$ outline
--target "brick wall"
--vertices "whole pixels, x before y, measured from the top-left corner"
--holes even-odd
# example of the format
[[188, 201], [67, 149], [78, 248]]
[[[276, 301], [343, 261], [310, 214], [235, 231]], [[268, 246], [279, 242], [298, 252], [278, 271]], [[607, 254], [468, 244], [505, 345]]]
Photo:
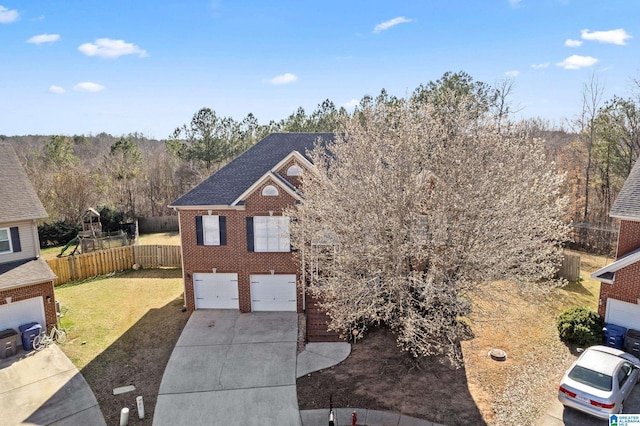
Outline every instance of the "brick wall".
[[[614, 284], [601, 283], [598, 310], [599, 315], [605, 316], [608, 297], [631, 303], [637, 303], [640, 296], [640, 262], [635, 263], [615, 272]], [[616, 255], [618, 259], [632, 251], [640, 248], [640, 222], [628, 221], [621, 221]]]
[[[55, 307], [55, 301], [53, 281], [49, 281], [38, 284], [4, 290], [0, 291], [0, 305], [6, 304], [6, 297], [12, 297], [12, 303], [36, 297], [42, 297], [45, 313], [46, 327], [48, 331], [53, 326], [57, 324], [57, 317]], [[49, 302], [47, 301], [47, 297], [49, 297]]]
[[[295, 199], [281, 189], [272, 181], [268, 180], [247, 197], [244, 210], [228, 209], [212, 210], [212, 215], [226, 216], [227, 244], [223, 246], [197, 246], [196, 239], [195, 216], [208, 214], [208, 210], [180, 210], [180, 221], [183, 256], [186, 306], [189, 311], [195, 310], [193, 279], [193, 273], [211, 273], [214, 267], [218, 273], [238, 273], [239, 300], [240, 310], [244, 312], [251, 312], [250, 274], [270, 274], [271, 269], [276, 274], [295, 274], [297, 278], [297, 311], [302, 312], [303, 306], [299, 267], [291, 253], [274, 253], [248, 252], [247, 247], [246, 217], [269, 216], [271, 211], [274, 216], [281, 215], [284, 208], [294, 203]], [[279, 196], [262, 197], [262, 188], [270, 184], [279, 188]]]

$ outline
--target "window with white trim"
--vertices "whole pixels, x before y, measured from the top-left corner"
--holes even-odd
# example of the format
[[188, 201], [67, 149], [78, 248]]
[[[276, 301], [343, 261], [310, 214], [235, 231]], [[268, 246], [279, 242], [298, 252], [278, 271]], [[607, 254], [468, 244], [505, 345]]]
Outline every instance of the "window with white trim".
[[203, 235], [204, 245], [220, 245], [220, 235], [219, 216], [215, 215], [202, 216], [203, 220]]
[[278, 190], [275, 186], [271, 185], [268, 185], [264, 187], [262, 191], [262, 196], [277, 196], [279, 195], [279, 191]]
[[253, 250], [256, 252], [290, 252], [290, 234], [289, 230], [290, 218], [286, 216], [258, 216], [253, 218], [253, 229], [254, 245]]
[[286, 171], [287, 176], [301, 176], [302, 174], [302, 168], [297, 165], [294, 164], [287, 169], [287, 173]]
[[0, 254], [5, 253], [10, 253], [12, 252], [11, 241], [10, 235], [9, 228], [3, 228], [1, 229], [0, 230]]

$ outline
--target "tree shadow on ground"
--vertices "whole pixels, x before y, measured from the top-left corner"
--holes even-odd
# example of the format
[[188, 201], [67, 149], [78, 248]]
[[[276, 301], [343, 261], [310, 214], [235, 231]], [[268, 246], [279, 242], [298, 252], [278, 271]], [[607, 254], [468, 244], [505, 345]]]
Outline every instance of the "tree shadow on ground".
[[[184, 302], [183, 297], [178, 297], [160, 309], [151, 309], [116, 341], [81, 370], [81, 372], [93, 390], [108, 424], [118, 424], [120, 411], [124, 406], [130, 409], [130, 418], [135, 417], [135, 424], [151, 424], [158, 391], [164, 370], [179, 337], [189, 317], [188, 313], [181, 312]], [[135, 397], [139, 395], [143, 396], [146, 416], [144, 421], [138, 421]], [[135, 385], [136, 391], [114, 396], [112, 392], [114, 388], [128, 385]]]
[[328, 409], [331, 395], [334, 407], [349, 407], [389, 411], [444, 424], [482, 425], [486, 424], [475, 402], [470, 394], [464, 368], [456, 369], [450, 367], [445, 360], [437, 357], [423, 358], [418, 362], [406, 352], [401, 351], [397, 346], [394, 335], [387, 329], [381, 328], [369, 332], [365, 338], [352, 346], [352, 353], [345, 361], [335, 366], [298, 379], [297, 387], [300, 409]]
[[[127, 407], [130, 411], [129, 424], [142, 425], [151, 425], [158, 392], [164, 370], [179, 337], [189, 317], [188, 313], [181, 312], [184, 302], [182, 295], [161, 308], [150, 310], [118, 339], [83, 368], [80, 372], [88, 383], [98, 401], [101, 410], [108, 425], [119, 424], [121, 408]], [[73, 397], [73, 384], [69, 383], [63, 387], [37, 410], [32, 417], [37, 419], [40, 410], [50, 410], [56, 401]], [[136, 396], [144, 396], [145, 417], [142, 421], [138, 419], [136, 400]], [[135, 385], [135, 391], [113, 396], [113, 388]]]
[[593, 296], [593, 293], [589, 290], [583, 286], [582, 281], [573, 281], [562, 287], [561, 288], [566, 291], [590, 296]]

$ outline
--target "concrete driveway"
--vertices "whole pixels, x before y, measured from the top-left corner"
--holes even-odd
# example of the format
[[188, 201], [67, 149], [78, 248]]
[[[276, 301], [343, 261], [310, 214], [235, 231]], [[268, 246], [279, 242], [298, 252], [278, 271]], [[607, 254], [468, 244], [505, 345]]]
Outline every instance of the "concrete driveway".
[[298, 320], [296, 312], [271, 312], [242, 314], [234, 310], [198, 310], [192, 314], [178, 341], [165, 370], [160, 387], [154, 414], [153, 426], [185, 424], [194, 426], [217, 424], [245, 426], [257, 425], [301, 426], [296, 391], [296, 355]]
[[94, 394], [83, 377], [62, 351], [54, 344], [39, 352], [22, 353], [0, 361], [0, 423], [8, 425], [21, 424], [46, 425], [90, 425], [101, 426], [106, 424]]
[[[609, 426], [608, 420], [600, 420], [570, 408], [566, 408], [556, 399], [550, 406], [548, 411], [536, 424], [536, 426], [560, 426], [564, 425], [569, 426]], [[635, 414], [640, 414], [640, 385], [637, 384], [625, 402], [623, 407], [624, 413]]]

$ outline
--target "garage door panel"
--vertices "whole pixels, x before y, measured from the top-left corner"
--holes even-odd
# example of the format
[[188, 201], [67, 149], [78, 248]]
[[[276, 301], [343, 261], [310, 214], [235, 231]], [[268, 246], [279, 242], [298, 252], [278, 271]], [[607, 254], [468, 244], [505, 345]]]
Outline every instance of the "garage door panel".
[[251, 275], [251, 289], [252, 311], [297, 311], [296, 275], [277, 275]]
[[607, 301], [607, 308], [605, 318], [605, 322], [633, 329], [640, 329], [640, 305], [609, 298]]
[[239, 309], [238, 280], [237, 274], [233, 273], [194, 273], [194, 293], [196, 309]]
[[1, 305], [0, 308], [0, 331], [10, 328], [17, 330], [20, 325], [26, 324], [32, 322], [38, 322], [44, 330], [45, 326], [45, 314], [42, 296]]

